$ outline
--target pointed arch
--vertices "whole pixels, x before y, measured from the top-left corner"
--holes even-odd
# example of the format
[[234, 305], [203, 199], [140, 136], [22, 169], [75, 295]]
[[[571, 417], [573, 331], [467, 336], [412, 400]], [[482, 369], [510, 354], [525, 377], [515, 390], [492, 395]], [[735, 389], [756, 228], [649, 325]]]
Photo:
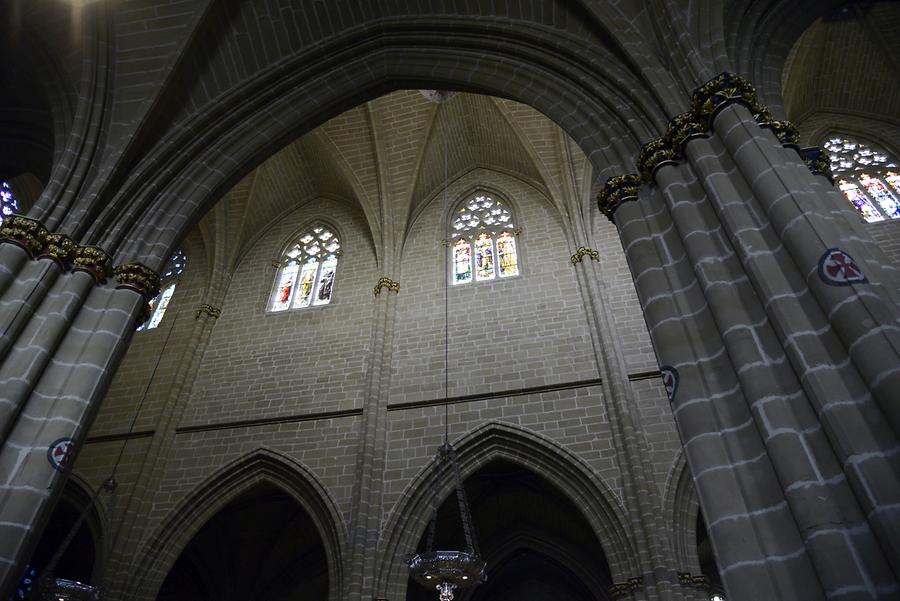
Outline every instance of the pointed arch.
[[229, 463], [210, 476], [170, 512], [156, 531], [142, 546], [143, 552], [134, 563], [134, 575], [126, 590], [125, 598], [153, 598], [179, 555], [207, 521], [232, 501], [259, 484], [266, 483], [276, 486], [294, 499], [306, 512], [314, 524], [323, 543], [328, 563], [329, 599], [336, 600], [340, 598], [346, 529], [337, 505], [315, 475], [301, 463], [286, 455], [266, 448], [260, 448]]
[[[531, 471], [555, 487], [579, 507], [605, 551], [614, 579], [624, 579], [626, 575], [640, 571], [638, 556], [627, 526], [626, 511], [613, 491], [602, 481], [585, 461], [554, 441], [521, 427], [499, 422], [487, 422], [455, 441], [462, 477], [466, 478], [491, 461], [503, 460]], [[392, 509], [385, 522], [378, 555], [380, 563], [376, 577], [376, 594], [388, 598], [399, 598], [406, 581], [406, 556], [414, 550], [431, 517], [431, 495], [434, 490], [431, 478], [433, 467], [432, 460], [410, 483], [401, 496], [402, 501]], [[439, 499], [451, 493], [452, 483], [444, 482], [436, 490]]]
[[699, 501], [685, 454], [680, 449], [669, 471], [662, 500], [665, 523], [670, 524], [672, 549], [678, 570], [700, 574], [700, 566], [697, 555], [696, 542], [697, 517], [699, 509]]

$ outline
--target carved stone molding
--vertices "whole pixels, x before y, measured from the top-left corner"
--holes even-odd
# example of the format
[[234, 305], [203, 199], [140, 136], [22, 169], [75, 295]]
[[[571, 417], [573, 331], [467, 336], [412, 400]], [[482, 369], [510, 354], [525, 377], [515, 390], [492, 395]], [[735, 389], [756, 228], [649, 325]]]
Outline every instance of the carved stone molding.
[[70, 266], [75, 257], [79, 247], [75, 241], [65, 235], [61, 234], [52, 233], [47, 235], [44, 246], [38, 254], [36, 258], [48, 258], [55, 261], [63, 270]]
[[641, 576], [630, 578], [624, 582], [615, 583], [609, 587], [609, 592], [613, 599], [617, 599], [637, 590], [643, 586], [643, 577]]
[[727, 72], [723, 72], [697, 88], [692, 94], [691, 111], [698, 119], [703, 119], [708, 123], [718, 110], [734, 102], [740, 102], [748, 106], [756, 114], [762, 113], [764, 108], [757, 101], [755, 88], [744, 78]]
[[586, 246], [582, 246], [577, 249], [576, 253], [571, 256], [570, 260], [573, 265], [580, 263], [585, 256], [589, 256], [592, 260], [599, 261], [599, 252]]
[[72, 271], [82, 271], [91, 274], [96, 283], [100, 283], [112, 274], [112, 258], [103, 249], [93, 246], [79, 246], [76, 252], [73, 260]]
[[637, 199], [641, 180], [639, 176], [635, 174], [627, 174], [608, 178], [604, 188], [598, 193], [597, 200], [600, 210], [611, 222], [616, 209], [624, 202]]
[[218, 319], [221, 314], [221, 309], [205, 303], [200, 305], [196, 313], [195, 318], [199, 318], [202, 315], [206, 315], [214, 319]]
[[142, 295], [146, 302], [152, 300], [159, 292], [161, 278], [157, 272], [146, 266], [140, 263], [135, 262], [117, 266], [114, 270], [114, 275], [117, 282], [116, 289], [130, 289]]
[[696, 587], [707, 591], [710, 587], [710, 580], [704, 575], [693, 575], [688, 572], [678, 572], [677, 576], [680, 584], [684, 586]]
[[5, 219], [0, 227], [0, 243], [6, 242], [17, 245], [34, 257], [39, 254], [46, 244], [49, 233], [45, 227], [38, 221], [18, 215], [14, 215]]
[[400, 286], [399, 282], [393, 280], [387, 277], [383, 277], [379, 279], [374, 288], [374, 295], [378, 296], [383, 288], [386, 288], [390, 291], [397, 293], [399, 292]]

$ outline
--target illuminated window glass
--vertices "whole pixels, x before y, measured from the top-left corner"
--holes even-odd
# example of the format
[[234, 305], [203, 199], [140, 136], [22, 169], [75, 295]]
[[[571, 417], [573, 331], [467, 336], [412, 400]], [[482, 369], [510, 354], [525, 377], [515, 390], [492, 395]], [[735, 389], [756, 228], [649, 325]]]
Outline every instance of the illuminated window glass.
[[9, 185], [7, 182], [0, 181], [0, 225], [2, 225], [5, 219], [11, 216], [19, 210], [18, 203], [13, 195]]
[[275, 312], [329, 304], [332, 300], [338, 260], [341, 250], [340, 241], [333, 231], [323, 225], [316, 225], [298, 237], [297, 241], [290, 246], [281, 259], [275, 281], [275, 287], [269, 302], [268, 311]]
[[838, 181], [839, 188], [865, 221], [871, 223], [892, 219], [900, 219], [900, 177], [897, 173], [897, 164], [886, 153], [866, 144], [835, 136], [822, 144], [831, 156], [831, 171]]
[[162, 273], [161, 282], [161, 291], [150, 303], [151, 315], [149, 320], [138, 328], [138, 331], [157, 328], [162, 320], [173, 295], [175, 290], [176, 284], [182, 273], [186, 264], [186, 257], [182, 251], [177, 251], [170, 259], [167, 263]]
[[500, 201], [486, 194], [477, 194], [465, 202], [455, 213], [450, 223], [451, 247], [451, 284], [462, 284], [477, 281], [486, 281], [519, 275], [519, 266], [516, 239], [517, 232], [511, 211]]

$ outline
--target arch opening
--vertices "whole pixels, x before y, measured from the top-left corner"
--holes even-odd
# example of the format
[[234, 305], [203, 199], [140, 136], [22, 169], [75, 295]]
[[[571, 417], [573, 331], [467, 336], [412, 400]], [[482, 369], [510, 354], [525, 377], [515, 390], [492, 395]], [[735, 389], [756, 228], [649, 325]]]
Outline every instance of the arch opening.
[[311, 517], [294, 498], [273, 484], [261, 482], [238, 496], [212, 516], [194, 536], [182, 552], [168, 573], [156, 598], [160, 601], [223, 601], [274, 598], [299, 601], [327, 599], [329, 594], [329, 569], [324, 543]]
[[[476, 588], [461, 592], [457, 597], [468, 601], [552, 599], [563, 601], [606, 601], [612, 580], [611, 571], [601, 544], [578, 506], [554, 486], [530, 470], [503, 459], [497, 459], [486, 464], [466, 478], [464, 483], [472, 514], [473, 525], [482, 556], [487, 562], [487, 580]], [[461, 549], [465, 546], [455, 494], [451, 494], [439, 505], [434, 549]], [[410, 601], [431, 600], [435, 594], [409, 579], [406, 598]], [[428, 529], [419, 540], [418, 551], [425, 550]]]

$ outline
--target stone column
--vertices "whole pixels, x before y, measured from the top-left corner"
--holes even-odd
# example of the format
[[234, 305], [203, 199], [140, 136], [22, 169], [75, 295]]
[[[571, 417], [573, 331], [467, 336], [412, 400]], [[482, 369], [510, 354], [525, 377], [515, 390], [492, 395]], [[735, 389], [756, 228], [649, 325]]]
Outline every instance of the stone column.
[[[643, 147], [639, 163], [644, 181], [651, 184], [639, 202], [624, 202], [636, 196], [637, 180], [609, 182], [600, 206], [615, 220], [624, 239], [655, 344], [663, 362], [678, 344], [663, 332], [665, 322], [711, 320], [707, 340], [717, 339], [724, 370], [733, 373], [735, 397], [727, 406], [738, 412], [740, 396], [748, 419], [690, 434], [706, 417], [683, 412], [685, 386], [699, 378], [676, 365], [670, 376], [676, 415], [730, 600], [762, 598], [737, 585], [735, 573], [748, 571], [753, 563], [728, 556], [736, 545], [724, 540], [718, 525], [739, 517], [717, 516], [709, 506], [717, 493], [706, 480], [706, 469], [699, 469], [694, 442], [707, 435], [732, 444], [754, 439], [765, 447], [755, 462], [769, 461], [768, 477], [781, 493], [781, 501], [772, 489], [769, 507], [750, 511], [783, 514], [783, 528], [754, 529], [765, 544], [803, 545], [794, 553], [758, 559], [783, 571], [790, 558], [805, 558], [803, 571], [760, 574], [782, 598], [889, 599], [897, 596], [897, 520], [899, 448], [885, 416], [896, 410], [894, 378], [900, 376], [897, 335], [898, 314], [892, 272], [881, 267], [870, 240], [831, 214], [832, 196], [822, 199], [822, 188], [791, 147], [797, 136], [789, 124], [773, 121], [746, 81], [724, 74], [695, 91], [691, 112], [674, 118], [665, 136]], [[671, 281], [684, 259], [696, 278], [698, 304], [674, 310], [669, 317], [655, 316], [647, 305], [660, 303], [666, 293], [649, 282], [652, 273]], [[680, 250], [640, 254], [649, 241], [671, 240]], [[671, 293], [680, 294], [689, 288], [672, 286]], [[748, 490], [736, 489], [746, 501]]]
[[9, 374], [11, 369], [26, 369], [19, 382], [4, 389], [17, 403], [18, 409], [7, 421], [6, 434], [0, 450], [0, 598], [7, 598], [20, 579], [24, 566], [52, 509], [72, 461], [77, 453], [119, 361], [135, 328], [136, 317], [146, 313], [146, 302], [154, 292], [159, 276], [143, 266], [127, 265], [116, 269], [117, 287], [105, 283], [110, 264], [109, 255], [91, 247], [81, 247], [75, 253], [71, 272], [60, 272], [44, 299], [25, 320], [21, 335], [16, 338], [0, 368], [0, 373]]
[[642, 572], [621, 586], [623, 592], [632, 592], [642, 599], [683, 599], [678, 583], [667, 529], [660, 510], [662, 504], [649, 459], [649, 446], [635, 410], [637, 406], [622, 353], [618, 350], [613, 319], [608, 299], [602, 288], [598, 252], [582, 245], [571, 258], [584, 297], [589, 320], [593, 325], [591, 332], [603, 385], [604, 397], [621, 475], [624, 500], [629, 512], [632, 533], [636, 541]]
[[371, 599], [384, 591], [374, 591], [377, 560], [376, 551], [381, 533], [383, 481], [386, 447], [387, 400], [385, 396], [390, 384], [392, 343], [396, 308], [396, 297], [400, 290], [400, 284], [389, 277], [381, 277], [374, 287], [375, 304], [372, 346], [369, 355], [370, 362], [367, 374], [365, 403], [355, 472], [356, 480], [353, 497], [350, 533], [348, 581], [343, 584], [347, 599]]

